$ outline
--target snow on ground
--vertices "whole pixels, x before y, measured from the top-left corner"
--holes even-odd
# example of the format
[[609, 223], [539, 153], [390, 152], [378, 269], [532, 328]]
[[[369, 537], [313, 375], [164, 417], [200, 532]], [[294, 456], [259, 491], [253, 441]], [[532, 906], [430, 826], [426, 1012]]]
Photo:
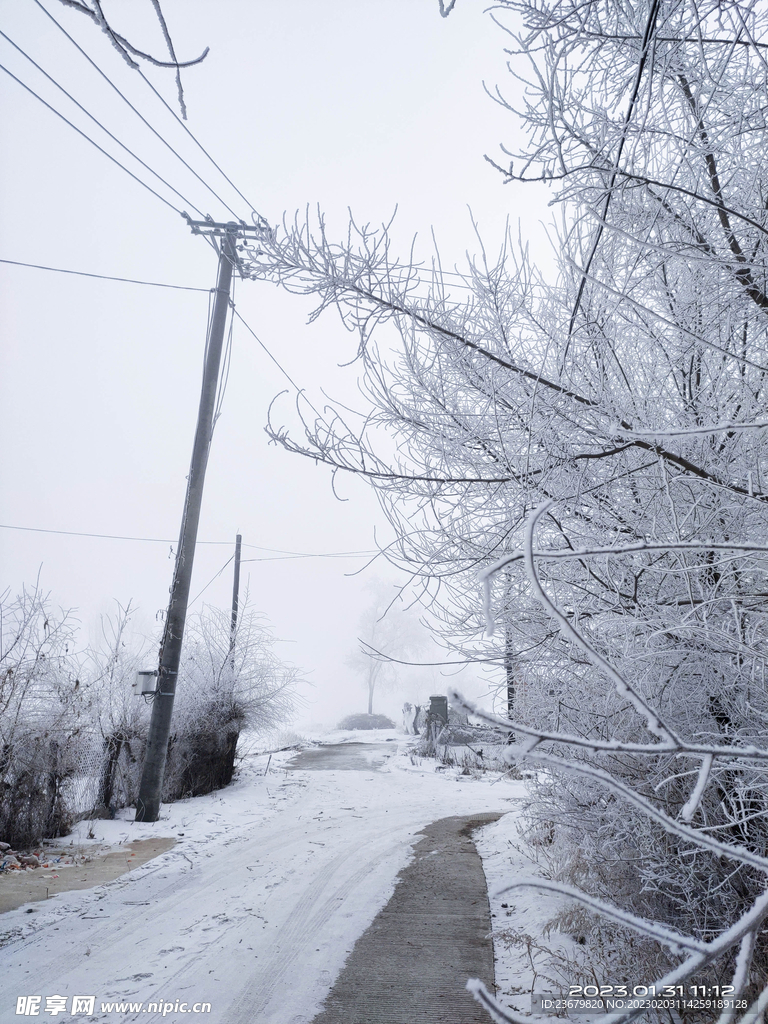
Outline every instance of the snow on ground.
[[[87, 892], [70, 893], [4, 915], [0, 940], [6, 943], [0, 992], [1, 1020], [14, 1015], [18, 996], [40, 995], [42, 1009], [50, 996], [95, 995], [95, 1012], [78, 1020], [162, 1020], [162, 1012], [100, 1010], [103, 1003], [212, 1003], [206, 1020], [223, 1024], [303, 1024], [313, 1018], [354, 943], [392, 893], [398, 871], [407, 863], [417, 831], [435, 818], [478, 810], [506, 810], [515, 794], [505, 783], [494, 787], [470, 778], [447, 780], [429, 762], [421, 771], [402, 753], [408, 775], [391, 763], [372, 771], [287, 771], [282, 767], [294, 752], [272, 753], [269, 774], [264, 776], [268, 755], [248, 757], [234, 785], [217, 794], [164, 806], [161, 820], [154, 824], [133, 823], [128, 812], [121, 820], [94, 822], [94, 844], [166, 834], [178, 839], [174, 849], [121, 878]], [[76, 842], [86, 845], [89, 823], [82, 823]], [[183, 1018], [172, 1010], [164, 1019]], [[385, 742], [392, 735], [369, 738]]]
[[[395, 742], [404, 740], [403, 734], [394, 729], [350, 730], [337, 729], [324, 732], [321, 737], [313, 740], [313, 742], [322, 745], [353, 742], [378, 743], [390, 741]], [[411, 743], [415, 738], [411, 737]]]
[[[476, 846], [483, 860], [493, 924], [497, 998], [503, 1005], [527, 1014], [531, 1012], [531, 992], [554, 995], [567, 993], [576, 976], [574, 962], [577, 946], [571, 937], [547, 928], [548, 924], [566, 904], [563, 898], [531, 888], [508, 888], [511, 882], [520, 877], [531, 878], [542, 874], [541, 866], [519, 830], [520, 818], [518, 813], [508, 815], [474, 833]], [[590, 1024], [591, 1016], [579, 1015], [580, 1024]]]
[[[393, 892], [398, 872], [408, 863], [419, 829], [440, 817], [484, 811], [513, 812], [483, 831], [480, 842], [492, 887], [507, 876], [516, 809], [524, 797], [524, 785], [493, 774], [478, 777], [413, 756], [410, 739], [389, 729], [368, 733], [333, 733], [322, 737], [323, 745], [357, 742], [389, 743], [392, 755], [382, 767], [363, 770], [293, 771], [284, 767], [296, 751], [254, 754], [245, 759], [234, 784], [219, 793], [163, 806], [160, 822], [134, 823], [129, 809], [116, 821], [81, 822], [73, 841], [80, 847], [162, 835], [177, 839], [172, 850], [122, 877], [91, 890], [69, 893], [4, 914], [0, 922], [4, 969], [0, 985], [0, 1020], [15, 1018], [18, 997], [40, 996], [40, 1018], [51, 996], [86, 996], [95, 996], [94, 1013], [76, 1016], [77, 1021], [189, 1021], [178, 1006], [207, 1002], [212, 1009], [202, 1017], [211, 1024], [306, 1024], [314, 1017], [354, 944]], [[518, 895], [493, 901], [494, 925], [506, 920], [502, 902], [524, 908], [528, 934], [541, 919], [539, 895]], [[528, 983], [514, 980], [497, 944], [497, 968], [503, 993]], [[525, 966], [515, 946], [510, 963]], [[160, 1004], [158, 1012], [146, 1012], [149, 1002]], [[133, 1010], [107, 1005], [135, 1003]]]

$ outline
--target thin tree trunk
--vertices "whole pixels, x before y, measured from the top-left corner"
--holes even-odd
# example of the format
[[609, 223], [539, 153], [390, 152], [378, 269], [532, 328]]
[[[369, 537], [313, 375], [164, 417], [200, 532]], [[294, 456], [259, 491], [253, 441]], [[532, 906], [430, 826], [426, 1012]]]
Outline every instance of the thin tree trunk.
[[118, 733], [108, 736], [104, 742], [104, 752], [105, 756], [100, 783], [99, 804], [109, 810], [112, 803], [115, 777], [119, 758], [123, 742], [123, 736]]
[[516, 695], [515, 664], [514, 649], [510, 630], [507, 628], [505, 639], [505, 652], [504, 661], [506, 680], [507, 716], [510, 720], [514, 718]]

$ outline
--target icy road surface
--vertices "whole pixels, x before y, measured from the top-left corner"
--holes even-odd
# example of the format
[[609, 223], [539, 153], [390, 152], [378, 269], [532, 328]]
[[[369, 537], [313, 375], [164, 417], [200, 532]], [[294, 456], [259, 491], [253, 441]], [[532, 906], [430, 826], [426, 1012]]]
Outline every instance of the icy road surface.
[[[168, 835], [178, 839], [173, 850], [122, 877], [93, 890], [65, 894], [3, 915], [0, 921], [3, 967], [0, 983], [0, 1021], [15, 1019], [18, 996], [39, 995], [41, 1020], [176, 1022], [196, 1020], [216, 1024], [307, 1024], [314, 1018], [356, 941], [393, 893], [397, 874], [408, 861], [419, 830], [432, 821], [450, 815], [513, 810], [521, 794], [520, 784], [436, 772], [434, 761], [413, 766], [402, 744], [391, 742], [392, 754], [381, 767], [344, 770], [329, 767], [285, 770], [290, 752], [272, 756], [269, 775], [264, 775], [267, 756], [247, 758], [237, 782], [221, 793], [164, 806], [160, 822], [140, 825], [127, 820], [94, 823], [95, 841], [119, 842], [148, 835]], [[47, 997], [60, 996], [96, 996], [93, 1015], [45, 1014]], [[175, 1003], [211, 1003], [210, 1013], [146, 1012], [149, 1002]], [[102, 1003], [141, 1002], [142, 1009], [102, 1009]], [[380, 743], [390, 733], [371, 737]]]

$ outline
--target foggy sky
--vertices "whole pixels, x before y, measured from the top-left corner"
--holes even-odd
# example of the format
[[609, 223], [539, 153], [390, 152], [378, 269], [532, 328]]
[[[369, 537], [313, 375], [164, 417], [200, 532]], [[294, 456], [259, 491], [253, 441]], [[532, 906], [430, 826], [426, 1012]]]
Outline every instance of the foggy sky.
[[[343, 237], [348, 207], [360, 222], [382, 222], [398, 207], [395, 232], [404, 255], [415, 232], [426, 254], [433, 226], [446, 267], [478, 249], [468, 206], [492, 252], [508, 218], [543, 254], [547, 194], [506, 185], [482, 157], [515, 138], [515, 120], [485, 94], [483, 84], [512, 89], [505, 67], [505, 36], [476, 3], [461, 0], [449, 19], [440, 19], [436, 0], [373, 3], [164, 0], [163, 8], [181, 61], [211, 47], [204, 63], [183, 73], [191, 129], [250, 202], [272, 222], [318, 204], [328, 216], [331, 233]], [[3, 335], [0, 523], [11, 526], [176, 540], [197, 408], [208, 304], [208, 295], [113, 283], [0, 265]], [[335, 498], [327, 470], [270, 446], [263, 430], [270, 401], [290, 385], [242, 326], [236, 323], [227, 389], [211, 452], [199, 537], [224, 543], [199, 545], [191, 594], [195, 596], [228, 560], [238, 530], [247, 546], [242, 574], [253, 607], [267, 614], [282, 641], [280, 653], [301, 667], [313, 682], [308, 719], [331, 722], [342, 711], [364, 709], [365, 691], [349, 661], [373, 575], [395, 584], [400, 577], [380, 558], [357, 576], [369, 558], [295, 558], [278, 554], [373, 551], [392, 537], [370, 489], [361, 480], [342, 479]], [[4, 74], [0, 80], [3, 125], [0, 258], [208, 289], [215, 283], [216, 255], [178, 216], [134, 182]], [[138, 605], [137, 629], [149, 634], [167, 601], [172, 565], [169, 542], [110, 540], [0, 529], [0, 589], [40, 583], [56, 605], [75, 609], [88, 639], [117, 601]], [[232, 216], [137, 120], [32, 0], [3, 5], [2, 30], [188, 200], [218, 220]], [[327, 394], [357, 405], [354, 357], [356, 342], [330, 315], [307, 327], [310, 304], [262, 283], [238, 282], [235, 299], [239, 312], [318, 408]], [[52, 0], [45, 6], [141, 111], [236, 212], [247, 220], [250, 210], [90, 21]], [[3, 39], [1, 62], [181, 209], [184, 203], [123, 153]], [[106, 6], [116, 28], [142, 48], [162, 56], [164, 47], [149, 2]], [[231, 566], [198, 599], [227, 608], [231, 595]], [[142, 68], [172, 106], [176, 92], [171, 72]], [[295, 422], [292, 392], [277, 401], [278, 421]], [[471, 672], [461, 682], [473, 691]]]

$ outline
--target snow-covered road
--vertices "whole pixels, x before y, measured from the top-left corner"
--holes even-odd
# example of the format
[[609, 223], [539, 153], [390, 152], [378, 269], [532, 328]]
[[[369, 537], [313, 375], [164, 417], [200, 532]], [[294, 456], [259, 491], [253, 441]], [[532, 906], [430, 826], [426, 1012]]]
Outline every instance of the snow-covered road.
[[[2, 916], [0, 939], [5, 944], [0, 992], [0, 1019], [16, 1019], [17, 997], [40, 996], [40, 1017], [47, 1019], [46, 1002], [54, 995], [66, 997], [67, 1009], [57, 1020], [102, 1021], [205, 1021], [214, 1024], [305, 1024], [313, 1019], [354, 944], [392, 894], [398, 872], [405, 866], [420, 828], [447, 815], [513, 810], [520, 796], [519, 784], [436, 773], [433, 761], [414, 767], [403, 752], [373, 770], [283, 770], [289, 754], [273, 757], [269, 776], [264, 774], [266, 757], [248, 758], [236, 783], [221, 793], [164, 807], [162, 820], [152, 826], [122, 821], [96, 822], [96, 837], [115, 842], [148, 834], [174, 835], [178, 844], [165, 855], [98, 889], [66, 894]], [[95, 996], [94, 1013], [71, 1016], [72, 996]], [[190, 1013], [192, 1006], [210, 1002], [210, 1013]], [[101, 1008], [108, 1003], [135, 1003], [134, 1009]], [[149, 1003], [163, 1004], [166, 1011], [148, 1010]]]

